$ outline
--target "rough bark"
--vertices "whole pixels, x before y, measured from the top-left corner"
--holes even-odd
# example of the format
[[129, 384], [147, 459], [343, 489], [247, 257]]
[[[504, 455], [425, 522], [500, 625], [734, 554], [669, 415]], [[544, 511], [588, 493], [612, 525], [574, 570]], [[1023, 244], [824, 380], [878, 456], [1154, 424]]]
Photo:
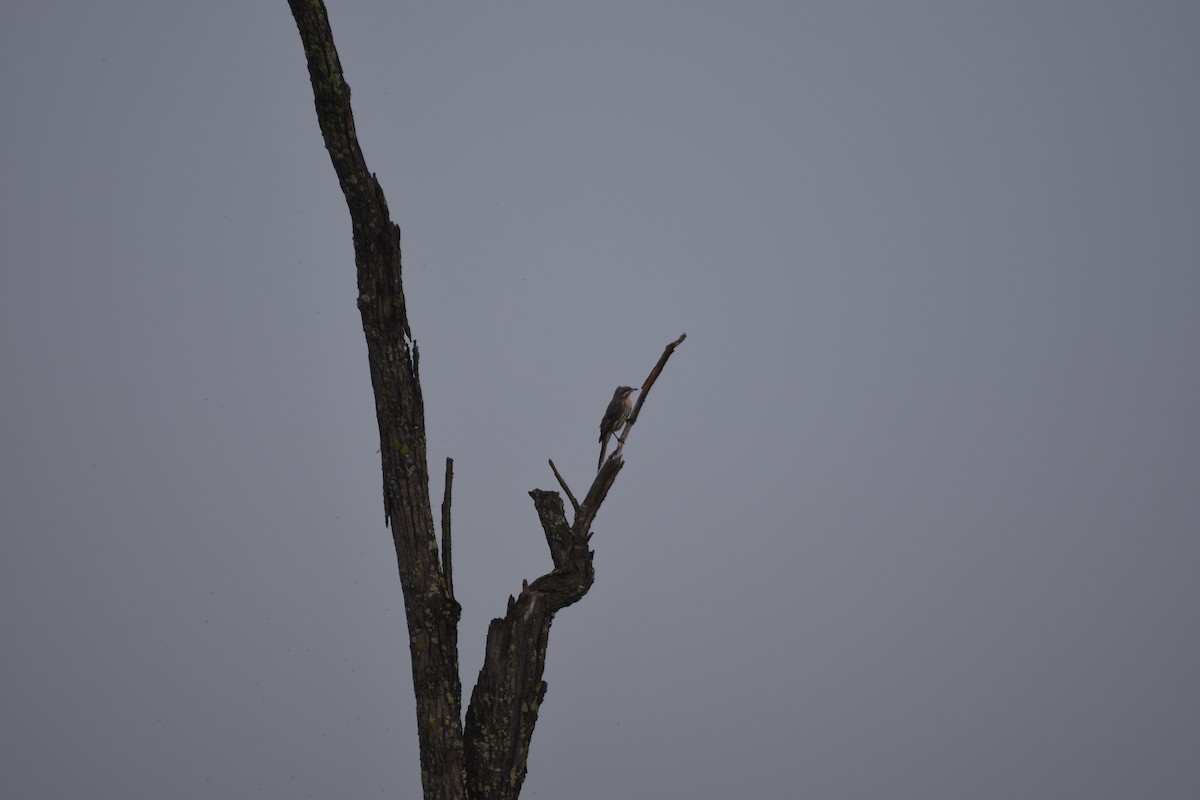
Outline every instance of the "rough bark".
[[460, 608], [447, 591], [439, 562], [429, 490], [423, 401], [418, 376], [419, 355], [409, 329], [402, 285], [400, 230], [391, 220], [381, 186], [367, 167], [357, 139], [350, 102], [350, 88], [345, 82], [323, 2], [319, 0], [288, 0], [304, 46], [320, 128], [348, 206], [352, 226], [361, 313], [380, 434], [385, 520], [392, 530], [405, 605], [415, 694], [424, 795], [427, 800], [456, 800], [465, 796], [460, 681], [458, 668], [457, 630]]
[[[524, 780], [532, 734], [547, 686], [543, 679], [550, 627], [557, 612], [581, 599], [594, 582], [589, 528], [623, 464], [621, 450], [641, 403], [669, 355], [684, 337], [669, 345], [648, 380], [614, 452], [599, 471], [582, 503], [574, 503], [574, 522], [568, 523], [560, 495], [538, 489], [530, 492], [550, 550], [553, 568], [509, 600], [506, 616], [490, 623], [485, 656], [463, 729], [456, 629], [461, 610], [453, 595], [450, 558], [450, 461], [443, 510], [445, 563], [439, 562], [429, 490], [423, 402], [418, 376], [419, 354], [409, 328], [402, 284], [400, 230], [391, 220], [381, 186], [368, 170], [356, 136], [350, 99], [322, 0], [288, 0], [304, 46], [319, 124], [351, 216], [361, 313], [380, 434], [385, 519], [393, 535], [405, 605], [417, 714], [423, 789], [425, 800], [516, 800]], [[564, 491], [571, 493], [555, 469]]]
[[465, 722], [468, 797], [492, 800], [516, 800], [525, 777], [532, 734], [547, 687], [542, 679], [547, 655], [549, 631], [556, 612], [582, 599], [594, 581], [593, 554], [588, 545], [590, 523], [595, 514], [586, 513], [591, 502], [597, 508], [623, 464], [615, 460], [598, 476], [573, 525], [568, 524], [561, 495], [539, 489], [530, 492], [550, 550], [554, 569], [524, 587], [517, 598], [510, 597], [505, 618], [492, 620], [488, 630], [484, 662], [472, 694]]
[[[468, 707], [465, 732], [468, 796], [474, 800], [516, 800], [524, 781], [532, 733], [548, 686], [542, 679], [547, 654], [549, 630], [557, 612], [581, 599], [594, 583], [593, 551], [589, 549], [592, 522], [624, 464], [621, 451], [650, 391], [672, 353], [686, 339], [686, 333], [668, 345], [642, 385], [638, 401], [628, 419], [612, 456], [603, 463], [583, 501], [575, 507], [574, 522], [568, 523], [560, 494], [536, 489], [530, 493], [551, 554], [553, 570], [524, 587], [517, 598], [510, 597], [505, 618], [493, 620], [489, 627], [484, 661]], [[555, 475], [575, 506], [574, 497], [551, 461]]]

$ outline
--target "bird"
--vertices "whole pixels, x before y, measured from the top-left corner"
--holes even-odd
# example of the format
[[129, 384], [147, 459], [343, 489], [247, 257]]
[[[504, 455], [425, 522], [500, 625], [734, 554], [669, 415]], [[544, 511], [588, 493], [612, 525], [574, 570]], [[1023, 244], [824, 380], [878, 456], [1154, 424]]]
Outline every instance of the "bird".
[[597, 470], [603, 465], [609, 437], [616, 434], [624, 425], [632, 408], [632, 401], [631, 394], [636, 391], [633, 387], [625, 386], [619, 386], [615, 391], [612, 398], [607, 407], [600, 424], [600, 436], [601, 450]]

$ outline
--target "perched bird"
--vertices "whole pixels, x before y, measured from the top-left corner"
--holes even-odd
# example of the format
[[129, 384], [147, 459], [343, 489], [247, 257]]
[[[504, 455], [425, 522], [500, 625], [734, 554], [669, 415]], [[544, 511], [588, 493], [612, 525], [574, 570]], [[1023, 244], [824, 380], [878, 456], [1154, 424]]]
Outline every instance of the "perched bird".
[[598, 465], [598, 471], [603, 464], [609, 437], [616, 434], [624, 425], [632, 408], [632, 392], [636, 391], [633, 387], [625, 386], [619, 386], [615, 391], [600, 424], [600, 435], [599, 440], [602, 445]]

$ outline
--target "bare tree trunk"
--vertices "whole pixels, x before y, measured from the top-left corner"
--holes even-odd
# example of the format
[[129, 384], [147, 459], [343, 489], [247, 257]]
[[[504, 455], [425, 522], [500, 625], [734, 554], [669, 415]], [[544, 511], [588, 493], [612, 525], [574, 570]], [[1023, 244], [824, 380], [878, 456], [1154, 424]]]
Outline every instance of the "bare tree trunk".
[[418, 376], [419, 355], [409, 328], [402, 285], [400, 230], [391, 220], [381, 186], [368, 170], [357, 139], [350, 102], [350, 88], [345, 82], [323, 2], [319, 0], [288, 0], [305, 49], [320, 128], [348, 206], [352, 224], [359, 293], [358, 301], [366, 342], [380, 434], [385, 518], [392, 529], [406, 610], [421, 756], [422, 782], [426, 800], [452, 800], [465, 797], [460, 678], [458, 670], [457, 630], [460, 608], [445, 586], [439, 562], [429, 491], [423, 400]]
[[669, 345], [646, 381], [612, 456], [602, 464], [583, 502], [578, 504], [555, 467], [550, 465], [575, 509], [574, 521], [569, 524], [560, 494], [536, 489], [531, 495], [551, 553], [553, 569], [509, 599], [506, 617], [493, 620], [488, 631], [485, 657], [463, 726], [456, 628], [462, 610], [453, 596], [450, 561], [450, 484], [453, 464], [447, 463], [447, 489], [443, 507], [443, 564], [439, 562], [429, 490], [423, 403], [418, 374], [419, 354], [408, 325], [402, 282], [400, 232], [390, 217], [382, 189], [368, 170], [356, 136], [350, 99], [322, 0], [288, 0], [304, 45], [319, 124], [351, 216], [359, 292], [358, 303], [366, 339], [380, 435], [385, 519], [393, 533], [405, 605], [415, 694], [424, 798], [428, 800], [516, 800], [524, 781], [532, 734], [547, 687], [543, 679], [550, 627], [557, 612], [584, 597], [594, 580], [590, 542], [592, 522], [623, 464], [621, 450], [649, 390], [682, 337]]

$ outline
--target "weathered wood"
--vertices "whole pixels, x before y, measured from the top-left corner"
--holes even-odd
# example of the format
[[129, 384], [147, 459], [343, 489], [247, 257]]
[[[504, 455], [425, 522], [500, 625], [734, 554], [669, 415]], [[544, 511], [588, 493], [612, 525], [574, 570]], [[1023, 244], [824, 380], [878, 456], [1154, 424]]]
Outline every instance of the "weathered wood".
[[[590, 588], [595, 578], [586, 530], [575, 530], [567, 521], [561, 496], [555, 492], [536, 490], [530, 492], [550, 549], [554, 570], [524, 586], [517, 598], [510, 597], [505, 618], [493, 620], [489, 626], [484, 660], [468, 707], [465, 732], [468, 797], [492, 800], [517, 800], [525, 776], [533, 731], [548, 685], [542, 680], [547, 656], [549, 631], [556, 612], [582, 598]], [[621, 467], [617, 464], [610, 472], [609, 485]]]
[[459, 800], [465, 796], [457, 635], [460, 608], [447, 589], [439, 561], [429, 492], [423, 400], [418, 377], [419, 355], [409, 329], [404, 298], [399, 228], [392, 222], [381, 186], [367, 167], [357, 139], [350, 102], [350, 87], [346, 84], [323, 3], [318, 0], [288, 0], [304, 46], [320, 129], [346, 200], [351, 220], [359, 291], [358, 302], [366, 341], [380, 437], [385, 520], [392, 530], [406, 612], [416, 705], [424, 795], [427, 800]]
[[453, 459], [447, 456], [446, 461], [444, 480], [444, 494], [441, 509], [442, 543], [442, 563], [447, 595], [453, 600], [454, 597], [452, 548], [452, 524], [451, 515], [452, 509]]
[[[558, 493], [536, 490], [530, 493], [550, 551], [553, 569], [509, 599], [506, 615], [489, 626], [484, 660], [463, 727], [456, 632], [461, 609], [453, 597], [450, 517], [452, 462], [447, 459], [443, 522], [444, 559], [439, 561], [429, 489], [423, 400], [419, 380], [419, 352], [409, 330], [403, 287], [399, 228], [392, 222], [381, 186], [368, 170], [356, 136], [350, 99], [322, 0], [288, 0], [304, 45], [319, 124], [351, 216], [361, 315], [379, 426], [385, 518], [392, 531], [404, 598], [417, 711], [423, 791], [426, 800], [517, 800], [525, 776], [532, 734], [547, 687], [543, 679], [550, 627], [557, 612], [583, 598], [594, 582], [591, 524], [623, 464], [621, 450], [647, 392], [681, 338], [669, 345], [647, 381], [612, 457], [603, 463], [582, 503], [571, 497], [575, 520], [568, 522]], [[554, 470], [560, 484], [570, 497], [565, 480]]]

